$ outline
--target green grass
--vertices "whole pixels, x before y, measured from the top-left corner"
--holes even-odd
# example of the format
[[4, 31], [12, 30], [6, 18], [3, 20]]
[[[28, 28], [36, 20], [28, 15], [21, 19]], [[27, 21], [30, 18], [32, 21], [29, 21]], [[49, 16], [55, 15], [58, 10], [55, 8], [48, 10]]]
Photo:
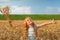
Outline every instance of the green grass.
[[[10, 15], [10, 19], [13, 20], [23, 20], [27, 17], [29, 16], [30, 17], [34, 20], [50, 20], [51, 19], [60, 20], [60, 14], [53, 15], [49, 15], [39, 14], [40, 15], [36, 14], [38, 15], [34, 14], [32, 15]], [[5, 20], [5, 17], [1, 15], [0, 16], [0, 20]]]

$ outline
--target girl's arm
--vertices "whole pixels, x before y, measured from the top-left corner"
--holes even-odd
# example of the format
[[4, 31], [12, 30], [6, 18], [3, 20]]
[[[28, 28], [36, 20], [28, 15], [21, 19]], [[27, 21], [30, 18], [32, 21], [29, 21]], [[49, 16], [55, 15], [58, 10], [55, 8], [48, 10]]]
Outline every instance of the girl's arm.
[[55, 24], [56, 22], [53, 20], [49, 22], [47, 22], [40, 24], [40, 27], [51, 24]]

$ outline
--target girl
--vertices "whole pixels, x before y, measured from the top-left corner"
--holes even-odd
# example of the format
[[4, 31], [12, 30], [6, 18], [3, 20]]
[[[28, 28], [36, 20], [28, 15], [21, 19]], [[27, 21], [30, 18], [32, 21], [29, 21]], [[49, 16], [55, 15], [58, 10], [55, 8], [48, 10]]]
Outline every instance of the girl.
[[55, 23], [54, 20], [49, 22], [47, 22], [40, 24], [35, 24], [30, 17], [26, 17], [28, 18], [25, 18], [25, 33], [27, 34], [25, 34], [28, 38], [30, 40], [38, 40], [36, 39], [37, 35], [37, 28], [41, 27], [45, 25]]

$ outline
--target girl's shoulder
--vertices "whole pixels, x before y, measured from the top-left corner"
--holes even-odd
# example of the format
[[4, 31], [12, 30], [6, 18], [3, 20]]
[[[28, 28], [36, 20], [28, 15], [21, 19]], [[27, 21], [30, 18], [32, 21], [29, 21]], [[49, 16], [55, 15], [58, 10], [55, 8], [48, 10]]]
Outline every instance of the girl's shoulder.
[[40, 24], [35, 24], [37, 28], [40, 27]]

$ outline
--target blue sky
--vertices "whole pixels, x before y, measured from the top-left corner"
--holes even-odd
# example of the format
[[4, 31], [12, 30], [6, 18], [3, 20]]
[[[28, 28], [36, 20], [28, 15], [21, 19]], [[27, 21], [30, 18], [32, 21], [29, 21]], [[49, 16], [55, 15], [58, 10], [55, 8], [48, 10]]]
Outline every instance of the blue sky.
[[7, 5], [11, 6], [10, 7], [10, 11], [12, 15], [12, 13], [19, 14], [25, 14], [23, 13], [28, 14], [60, 14], [60, 0], [0, 0], [0, 7], [2, 7], [3, 5], [3, 7]]

